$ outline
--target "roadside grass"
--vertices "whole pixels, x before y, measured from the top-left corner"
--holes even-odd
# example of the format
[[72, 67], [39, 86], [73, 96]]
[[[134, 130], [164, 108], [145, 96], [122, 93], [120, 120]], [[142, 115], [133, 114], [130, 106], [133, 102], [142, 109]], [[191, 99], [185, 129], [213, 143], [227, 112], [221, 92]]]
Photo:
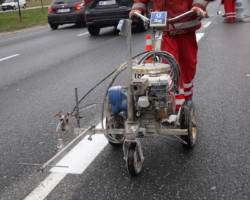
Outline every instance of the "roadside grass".
[[[41, 0], [37, 0], [39, 1], [32, 1], [28, 2], [27, 0], [27, 5], [26, 6], [27, 8], [31, 7], [42, 6]], [[43, 0], [43, 4], [44, 6], [49, 5], [51, 4], [52, 0]]]
[[0, 13], [0, 32], [5, 32], [17, 30], [31, 27], [39, 25], [45, 25], [49, 22], [47, 22], [48, 8], [43, 8], [45, 9], [39, 8], [37, 9], [25, 10], [21, 10], [22, 20], [22, 22], [20, 22], [19, 13], [18, 11], [12, 12]]

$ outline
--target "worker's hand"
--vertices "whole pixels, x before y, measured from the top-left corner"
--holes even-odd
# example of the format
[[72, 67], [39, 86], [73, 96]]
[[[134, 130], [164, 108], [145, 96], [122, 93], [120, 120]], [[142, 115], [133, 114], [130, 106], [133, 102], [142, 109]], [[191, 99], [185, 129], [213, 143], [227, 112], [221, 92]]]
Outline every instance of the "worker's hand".
[[139, 18], [133, 13], [137, 12], [141, 14], [142, 13], [138, 10], [131, 10], [131, 12], [129, 14], [129, 18], [134, 22], [138, 22], [139, 20]]
[[201, 8], [197, 7], [192, 7], [194, 8], [190, 9], [196, 12], [196, 15], [198, 20], [202, 20], [204, 18], [205, 14], [205, 13]]

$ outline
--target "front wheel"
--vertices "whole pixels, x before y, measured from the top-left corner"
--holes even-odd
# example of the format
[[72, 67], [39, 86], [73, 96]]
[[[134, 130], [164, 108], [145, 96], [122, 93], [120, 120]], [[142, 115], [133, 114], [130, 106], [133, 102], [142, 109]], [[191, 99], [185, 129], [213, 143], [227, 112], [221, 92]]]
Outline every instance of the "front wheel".
[[16, 10], [16, 8], [17, 7], [13, 6], [13, 10]]
[[185, 141], [187, 143], [183, 145], [188, 148], [193, 148], [196, 142], [197, 135], [196, 128], [196, 117], [195, 108], [192, 102], [188, 102], [190, 103], [185, 104], [181, 107], [180, 116], [180, 128], [183, 129], [187, 129], [188, 133], [188, 135], [185, 135], [181, 136], [181, 139]]
[[88, 27], [88, 31], [90, 34], [95, 36], [99, 34], [100, 30], [100, 27], [92, 25], [89, 25]]
[[128, 171], [131, 176], [135, 176], [139, 174], [141, 172], [142, 164], [142, 160], [141, 162], [138, 148], [138, 145], [135, 143], [130, 143], [129, 147], [128, 148], [127, 157], [126, 162], [127, 160], [127, 167]]
[[57, 24], [50, 24], [51, 29], [53, 30], [57, 30], [59, 25]]

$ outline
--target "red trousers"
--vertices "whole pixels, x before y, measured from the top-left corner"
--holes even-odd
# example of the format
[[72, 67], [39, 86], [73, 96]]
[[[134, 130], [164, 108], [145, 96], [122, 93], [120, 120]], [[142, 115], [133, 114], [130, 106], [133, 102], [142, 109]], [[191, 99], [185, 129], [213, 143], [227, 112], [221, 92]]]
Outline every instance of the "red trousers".
[[176, 109], [180, 108], [185, 99], [191, 99], [193, 95], [193, 80], [195, 76], [196, 72], [197, 56], [198, 47], [196, 39], [196, 35], [195, 32], [190, 32], [188, 33], [175, 35], [174, 37], [170, 35], [168, 36], [164, 36], [163, 39], [162, 46], [162, 50], [171, 53], [179, 64], [181, 72], [181, 76], [182, 82], [180, 85], [180, 90], [179, 94], [176, 95]]
[[224, 0], [224, 6], [226, 17], [226, 21], [230, 21], [229, 22], [237, 20], [236, 19], [236, 13], [235, 4], [235, 0]]

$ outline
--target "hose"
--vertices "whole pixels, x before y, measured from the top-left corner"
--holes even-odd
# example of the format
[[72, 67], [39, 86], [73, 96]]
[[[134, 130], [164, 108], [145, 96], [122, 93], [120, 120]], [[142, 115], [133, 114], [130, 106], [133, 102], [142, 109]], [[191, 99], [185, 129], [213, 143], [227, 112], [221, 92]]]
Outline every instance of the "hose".
[[101, 122], [102, 128], [103, 130], [104, 128], [103, 122], [104, 118], [104, 108], [107, 95], [108, 91], [108, 90], [112, 85], [118, 75], [125, 69], [126, 69], [127, 65], [127, 62], [125, 62], [119, 66], [112, 75], [112, 76], [106, 91], [104, 97], [102, 108]]
[[[178, 88], [179, 82], [181, 79], [181, 73], [179, 65], [173, 55], [167, 52], [163, 51], [156, 52], [154, 51], [148, 51], [146, 55], [141, 58], [138, 63], [140, 64], [145, 63], [146, 60], [151, 57], [157, 57], [162, 58], [167, 61], [170, 65], [172, 72], [172, 77], [171, 75], [174, 85], [174, 89], [176, 89]], [[175, 92], [177, 92], [176, 90]]]

